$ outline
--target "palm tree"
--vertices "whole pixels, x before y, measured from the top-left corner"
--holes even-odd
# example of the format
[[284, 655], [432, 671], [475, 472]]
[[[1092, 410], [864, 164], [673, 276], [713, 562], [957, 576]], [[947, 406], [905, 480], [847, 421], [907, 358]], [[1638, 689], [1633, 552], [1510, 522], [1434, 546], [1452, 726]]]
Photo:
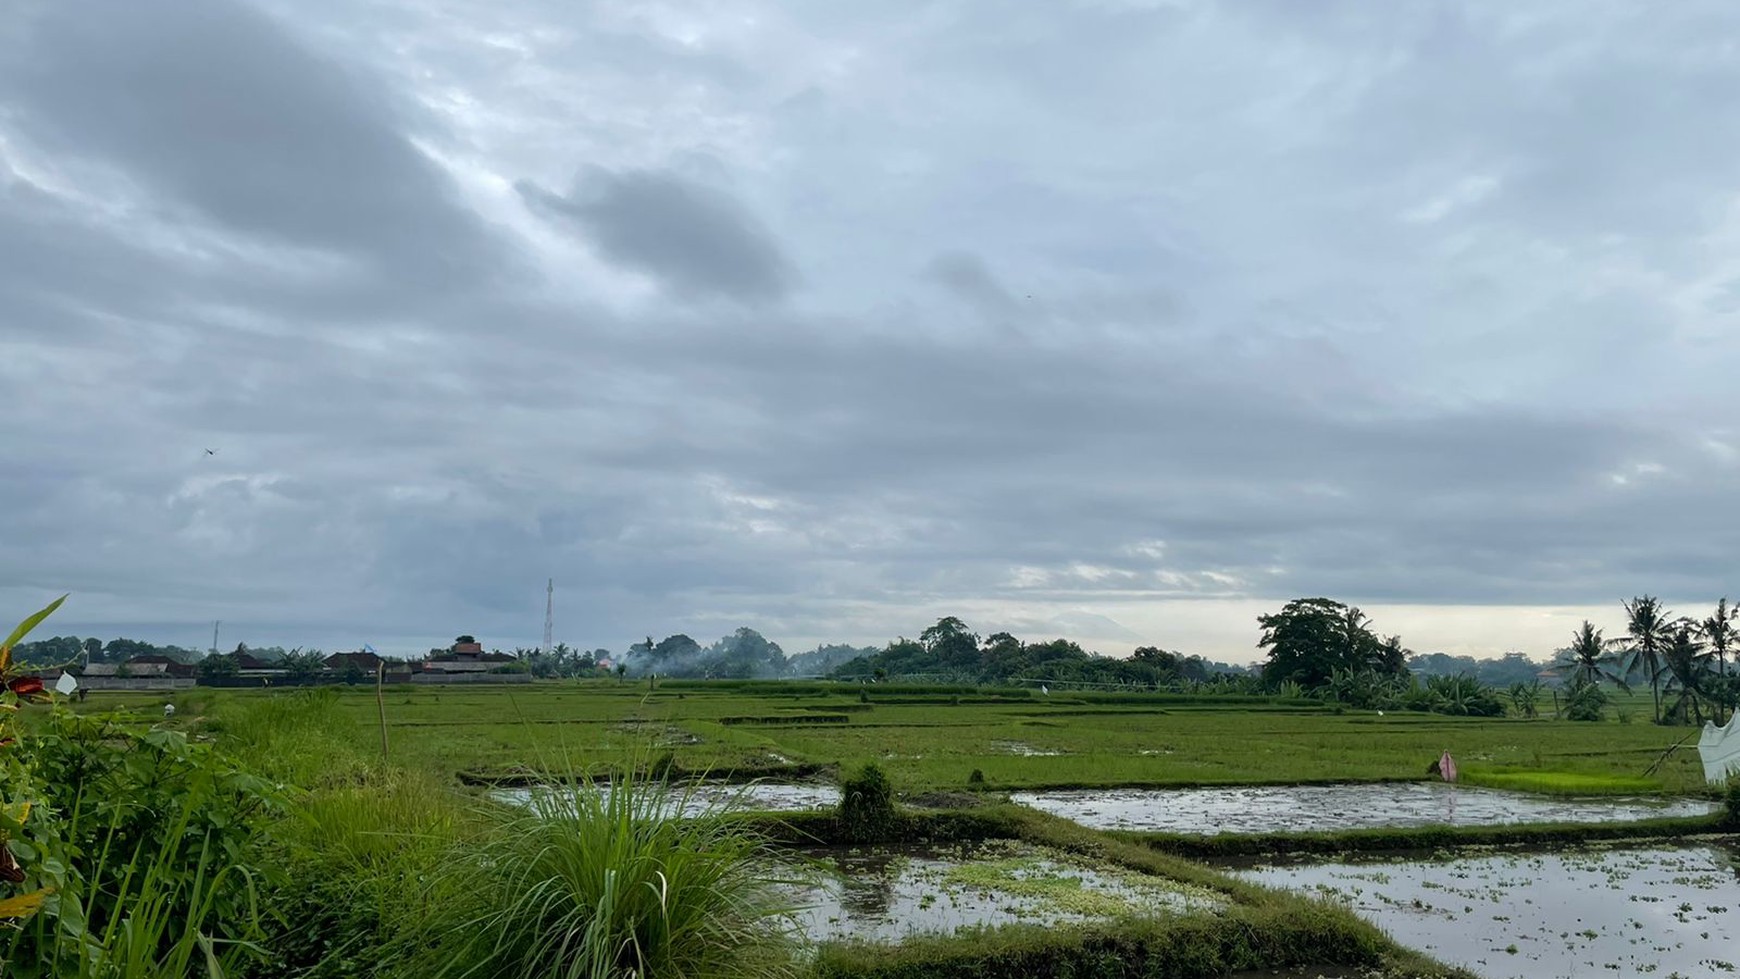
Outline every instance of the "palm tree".
[[1631, 655], [1631, 669], [1641, 667], [1647, 670], [1652, 691], [1656, 724], [1661, 722], [1660, 673], [1663, 652], [1673, 640], [1670, 623], [1670, 615], [1654, 596], [1643, 595], [1622, 604], [1628, 616], [1627, 635], [1622, 641], [1625, 651]]
[[1679, 696], [1670, 707], [1668, 713], [1670, 717], [1684, 716], [1686, 706], [1690, 707], [1696, 724], [1702, 724], [1700, 702], [1706, 695], [1703, 682], [1708, 673], [1710, 653], [1697, 638], [1697, 624], [1688, 618], [1675, 623], [1671, 641], [1663, 651], [1663, 662], [1667, 669], [1669, 690], [1678, 692]]
[[1608, 650], [1608, 642], [1603, 639], [1602, 630], [1597, 629], [1586, 619], [1574, 634], [1573, 643], [1560, 652], [1561, 661], [1572, 667], [1572, 679], [1595, 684], [1605, 679], [1630, 692], [1622, 673], [1615, 672], [1610, 668], [1616, 665], [1614, 657]]
[[1727, 676], [1726, 663], [1728, 651], [1740, 645], [1740, 634], [1732, 624], [1740, 612], [1740, 605], [1730, 607], [1724, 596], [1718, 603], [1713, 616], [1705, 619], [1698, 625], [1698, 631], [1708, 643], [1710, 651], [1717, 657], [1720, 675]]

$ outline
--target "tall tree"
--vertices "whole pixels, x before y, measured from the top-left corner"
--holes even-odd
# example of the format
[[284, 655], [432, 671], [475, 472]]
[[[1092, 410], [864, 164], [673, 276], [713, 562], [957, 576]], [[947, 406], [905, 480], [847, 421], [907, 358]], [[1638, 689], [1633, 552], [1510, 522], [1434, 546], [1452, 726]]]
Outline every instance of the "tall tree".
[[1606, 679], [1623, 689], [1629, 690], [1622, 672], [1614, 669], [1617, 664], [1601, 632], [1586, 619], [1575, 633], [1572, 644], [1560, 652], [1560, 661], [1571, 666], [1573, 682], [1597, 684]]
[[1385, 638], [1378, 647], [1378, 659], [1377, 668], [1379, 672], [1389, 675], [1400, 675], [1407, 672], [1406, 660], [1412, 653], [1403, 646], [1399, 635], [1393, 635]]
[[1730, 606], [1724, 596], [1719, 601], [1713, 615], [1703, 620], [1698, 626], [1698, 631], [1708, 643], [1710, 652], [1717, 658], [1719, 675], [1727, 676], [1726, 663], [1729, 651], [1740, 645], [1740, 634], [1734, 627], [1733, 622], [1740, 613], [1740, 605]]
[[1360, 610], [1326, 598], [1292, 600], [1278, 612], [1257, 617], [1263, 631], [1258, 646], [1269, 650], [1269, 658], [1263, 668], [1264, 679], [1272, 684], [1290, 680], [1308, 687], [1321, 686], [1338, 670], [1359, 671], [1373, 670], [1388, 671], [1392, 666], [1383, 652], [1383, 644], [1368, 626], [1366, 617]]
[[1663, 661], [1669, 692], [1679, 694], [1668, 710], [1669, 719], [1684, 718], [1689, 707], [1693, 723], [1701, 724], [1703, 720], [1701, 705], [1708, 697], [1704, 681], [1709, 676], [1708, 663], [1710, 654], [1698, 636], [1697, 623], [1689, 619], [1683, 619], [1673, 624], [1670, 641], [1663, 651]]
[[971, 631], [963, 621], [953, 616], [945, 616], [921, 633], [920, 641], [928, 652], [945, 668], [976, 668], [979, 664], [979, 637]]
[[1621, 642], [1632, 658], [1632, 669], [1644, 669], [1649, 678], [1652, 692], [1656, 724], [1661, 722], [1661, 701], [1660, 678], [1663, 652], [1673, 640], [1670, 622], [1671, 616], [1656, 597], [1644, 595], [1625, 602], [1623, 606], [1628, 616], [1627, 635]]

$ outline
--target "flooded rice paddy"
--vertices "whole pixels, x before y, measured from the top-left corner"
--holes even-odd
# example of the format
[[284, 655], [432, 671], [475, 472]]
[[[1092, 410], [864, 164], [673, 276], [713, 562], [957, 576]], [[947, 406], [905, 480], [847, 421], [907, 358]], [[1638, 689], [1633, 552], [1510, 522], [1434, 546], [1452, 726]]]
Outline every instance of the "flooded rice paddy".
[[[840, 791], [833, 785], [759, 782], [746, 784], [695, 783], [674, 787], [668, 797], [674, 814], [684, 818], [721, 812], [725, 810], [791, 812], [832, 808], [840, 803]], [[531, 786], [492, 790], [490, 796], [496, 800], [516, 805], [530, 805], [537, 795], [572, 791], [564, 786]], [[609, 784], [599, 784], [598, 789], [608, 795]]]
[[950, 933], [959, 928], [1017, 923], [1054, 924], [1109, 920], [1131, 915], [1176, 915], [1217, 909], [1226, 903], [1220, 894], [1198, 887], [1119, 868], [1087, 863], [1068, 855], [1009, 840], [942, 848], [908, 847], [823, 848], [800, 851], [802, 865], [792, 864], [801, 880], [787, 885], [794, 903], [803, 906], [799, 924], [810, 940], [851, 939], [892, 942], [921, 933]]
[[1233, 872], [1254, 882], [1327, 896], [1344, 903], [1406, 945], [1490, 979], [1610, 976], [1704, 977], [1736, 974], [1740, 959], [1740, 854], [1732, 842], [1670, 847], [1591, 849], [1448, 859], [1262, 866]]
[[1551, 797], [1435, 782], [1205, 788], [1020, 792], [1011, 796], [1015, 801], [1093, 828], [1206, 834], [1344, 830], [1362, 828], [1564, 822], [1622, 822], [1664, 817], [1704, 815], [1716, 811], [1717, 804], [1703, 800], [1596, 797], [1582, 798]]

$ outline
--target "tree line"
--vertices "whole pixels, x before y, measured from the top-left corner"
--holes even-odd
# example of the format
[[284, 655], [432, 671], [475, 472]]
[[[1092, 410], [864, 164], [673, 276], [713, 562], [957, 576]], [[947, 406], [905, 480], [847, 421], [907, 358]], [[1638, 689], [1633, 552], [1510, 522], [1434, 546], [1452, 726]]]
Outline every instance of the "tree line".
[[1722, 724], [1740, 700], [1740, 671], [1730, 672], [1728, 658], [1740, 651], [1740, 635], [1734, 624], [1740, 608], [1720, 598], [1710, 615], [1703, 618], [1673, 614], [1654, 596], [1642, 595], [1621, 603], [1625, 613], [1624, 634], [1610, 638], [1586, 619], [1563, 651], [1559, 661], [1570, 676], [1569, 698], [1575, 715], [1598, 716], [1608, 700], [1605, 689], [1609, 685], [1629, 692], [1633, 684], [1648, 683], [1655, 723], [1703, 723], [1706, 717]]
[[[1362, 610], [1325, 598], [1302, 598], [1287, 603], [1280, 611], [1259, 616], [1259, 647], [1268, 651], [1261, 675], [1273, 689], [1301, 693], [1360, 707], [1422, 708], [1449, 713], [1496, 715], [1505, 712], [1505, 697], [1522, 716], [1534, 716], [1547, 690], [1536, 676], [1511, 675], [1508, 690], [1485, 681], [1472, 669], [1415, 676], [1409, 665], [1437, 668], [1456, 660], [1436, 653], [1424, 658], [1405, 649], [1399, 636], [1379, 636]], [[1625, 634], [1611, 638], [1585, 620], [1568, 645], [1557, 651], [1547, 673], [1564, 679], [1563, 714], [1572, 720], [1598, 720], [1610, 702], [1607, 687], [1630, 691], [1633, 683], [1646, 683], [1651, 691], [1654, 722], [1701, 724], [1707, 717], [1720, 723], [1740, 698], [1740, 678], [1727, 669], [1730, 655], [1740, 651], [1740, 635], [1734, 624], [1740, 609], [1722, 598], [1706, 618], [1673, 615], [1655, 596], [1643, 595], [1621, 603], [1626, 617]], [[1522, 654], [1507, 654], [1497, 666], [1520, 671], [1528, 661]]]
[[987, 684], [1024, 683], [1069, 683], [1089, 685], [1157, 687], [1183, 683], [1203, 683], [1218, 675], [1240, 675], [1245, 669], [1151, 646], [1138, 647], [1130, 658], [1110, 657], [1087, 651], [1067, 638], [1026, 642], [1004, 631], [982, 638], [958, 617], [945, 616], [919, 634], [918, 639], [897, 638], [882, 649], [860, 655], [837, 665], [830, 675], [842, 679], [877, 679], [922, 677], [952, 682]]

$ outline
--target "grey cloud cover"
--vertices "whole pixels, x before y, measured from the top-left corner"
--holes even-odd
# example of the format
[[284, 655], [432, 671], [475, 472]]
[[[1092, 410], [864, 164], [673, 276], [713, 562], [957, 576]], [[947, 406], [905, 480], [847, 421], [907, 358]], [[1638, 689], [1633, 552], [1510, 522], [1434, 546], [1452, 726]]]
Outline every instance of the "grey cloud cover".
[[505, 646], [537, 639], [545, 577], [557, 578], [559, 637], [616, 649], [653, 631], [710, 637], [747, 623], [790, 648], [915, 634], [938, 614], [960, 613], [981, 630], [1057, 631], [1110, 652], [1148, 641], [1234, 659], [1254, 655], [1253, 610], [1301, 594], [1330, 594], [1371, 606], [1416, 647], [1548, 653], [1571, 617], [1645, 590], [1702, 603], [1728, 590], [1740, 465], [1736, 283], [1740, 281], [1740, 131], [1727, 124], [1740, 73], [1730, 4], [1545, 3], [1526, 8], [1290, 3], [787, 5], [352, 3], [213, 0], [164, 5], [29, 3], [0, 30], [0, 449], [0, 605], [74, 591], [57, 629], [205, 644], [213, 618], [247, 641], [414, 649], [464, 631]]
[[532, 208], [559, 221], [571, 222], [613, 262], [652, 275], [678, 297], [719, 296], [750, 302], [763, 302], [780, 298], [789, 290], [794, 273], [767, 230], [728, 194], [668, 171], [632, 171], [615, 173], [595, 169], [583, 175], [570, 195], [562, 196], [525, 181], [515, 187]]

